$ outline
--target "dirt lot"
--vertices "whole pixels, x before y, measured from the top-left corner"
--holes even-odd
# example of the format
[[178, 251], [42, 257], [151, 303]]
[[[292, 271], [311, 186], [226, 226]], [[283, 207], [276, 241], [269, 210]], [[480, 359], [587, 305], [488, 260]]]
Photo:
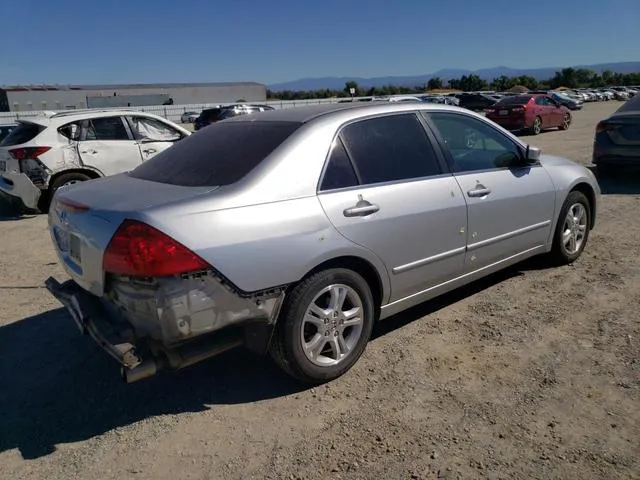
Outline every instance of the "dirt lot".
[[[166, 375], [128, 386], [119, 383], [116, 364], [79, 333], [60, 307], [41, 286], [48, 275], [64, 276], [51, 249], [44, 216], [4, 217], [0, 226], [0, 479], [77, 479], [352, 478], [388, 479], [477, 478], [506, 479], [599, 479], [640, 478], [640, 205], [640, 179], [605, 183], [598, 223], [582, 258], [571, 267], [545, 268], [533, 261], [381, 323], [363, 358], [348, 375], [326, 386], [304, 390], [265, 361], [238, 350], [174, 375]], [[551, 131], [528, 139], [546, 151], [588, 163], [595, 124], [620, 104], [614, 102], [587, 105], [568, 132]]]

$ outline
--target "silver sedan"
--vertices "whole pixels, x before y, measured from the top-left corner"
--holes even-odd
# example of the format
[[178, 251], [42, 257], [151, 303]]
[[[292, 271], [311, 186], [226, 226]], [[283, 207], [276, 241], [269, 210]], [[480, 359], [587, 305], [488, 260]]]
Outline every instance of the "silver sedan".
[[59, 259], [71, 278], [62, 284], [50, 277], [46, 287], [65, 305], [78, 326], [122, 365], [123, 376], [128, 383], [153, 375], [161, 369], [179, 369], [241, 344], [256, 352], [268, 354], [286, 371], [304, 382], [317, 383], [333, 380], [351, 368], [364, 351], [375, 322], [533, 256], [545, 253], [559, 263], [571, 263], [581, 255], [595, 221], [600, 189], [591, 171], [564, 158], [546, 155], [480, 115], [452, 106], [408, 103], [371, 102], [307, 107], [267, 112], [222, 121], [184, 139], [131, 172], [58, 190], [49, 213], [50, 233]]

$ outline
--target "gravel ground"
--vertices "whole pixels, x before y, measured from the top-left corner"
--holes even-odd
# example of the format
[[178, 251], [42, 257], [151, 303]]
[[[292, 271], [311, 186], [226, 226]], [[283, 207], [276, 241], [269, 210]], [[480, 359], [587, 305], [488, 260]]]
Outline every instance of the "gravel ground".
[[[67, 315], [41, 285], [52, 274], [64, 277], [50, 245], [44, 216], [13, 217], [6, 211], [0, 222], [0, 479], [122, 479], [381, 478], [601, 479], [640, 478], [640, 210], [640, 181], [627, 178], [605, 184], [597, 224], [582, 258], [571, 266], [550, 269], [531, 261], [381, 323], [362, 359], [347, 375], [323, 387], [303, 389], [266, 361], [239, 349], [174, 375], [168, 374], [128, 386], [120, 384], [115, 363], [78, 333]], [[553, 131], [528, 139], [545, 150], [588, 164], [595, 124], [620, 104], [611, 102], [587, 105], [567, 132]]]

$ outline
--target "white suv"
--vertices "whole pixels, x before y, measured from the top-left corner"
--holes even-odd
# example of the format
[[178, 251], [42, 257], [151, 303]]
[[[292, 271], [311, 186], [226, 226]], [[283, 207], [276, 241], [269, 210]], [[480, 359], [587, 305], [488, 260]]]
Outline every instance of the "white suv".
[[14, 198], [21, 200], [25, 207], [45, 211], [54, 192], [62, 186], [101, 177], [129, 171], [190, 134], [187, 130], [156, 115], [130, 110], [76, 110], [45, 115], [22, 120], [0, 144], [0, 191]]

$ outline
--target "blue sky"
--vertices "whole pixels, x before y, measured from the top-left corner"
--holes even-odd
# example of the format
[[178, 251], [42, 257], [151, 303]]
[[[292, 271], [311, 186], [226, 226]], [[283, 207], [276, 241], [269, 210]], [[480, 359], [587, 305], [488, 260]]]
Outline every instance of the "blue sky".
[[0, 58], [0, 84], [33, 83], [85, 83], [251, 81], [272, 83], [308, 77], [413, 75], [431, 73], [443, 68], [477, 69], [502, 65], [517, 68], [529, 68], [640, 60], [640, 0], [619, 0], [610, 5], [592, 0], [539, 0], [535, 2], [462, 0], [455, 1], [417, 0], [325, 0], [321, 1], [265, 0], [9, 0], [0, 2], [1, 35]]

